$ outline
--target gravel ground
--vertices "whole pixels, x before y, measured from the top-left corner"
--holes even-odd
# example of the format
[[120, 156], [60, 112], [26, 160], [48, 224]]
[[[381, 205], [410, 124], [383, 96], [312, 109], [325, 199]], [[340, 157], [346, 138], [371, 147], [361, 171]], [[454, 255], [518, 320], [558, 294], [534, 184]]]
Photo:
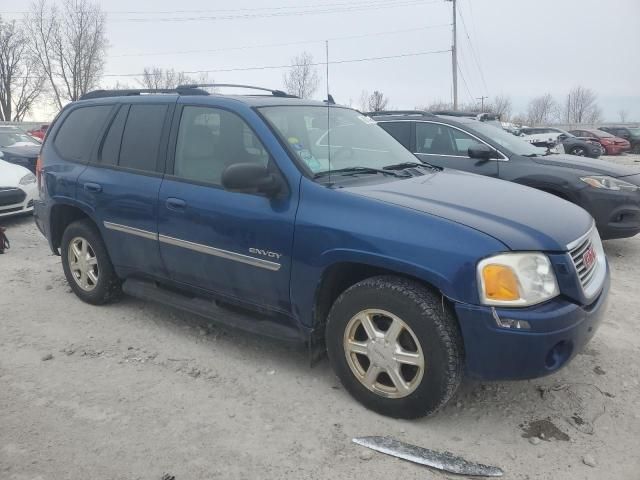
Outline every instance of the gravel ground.
[[[51, 255], [44, 240], [29, 217], [5, 221], [13, 247], [0, 261], [0, 479], [12, 480], [161, 479], [164, 474], [175, 475], [176, 480], [225, 478], [440, 479], [447, 475], [366, 450], [350, 442], [353, 436], [387, 435], [432, 449], [450, 451], [472, 460], [503, 467], [509, 479], [639, 479], [640, 399], [640, 297], [637, 284], [640, 267], [640, 237], [606, 242], [605, 247], [612, 266], [613, 284], [607, 317], [588, 349], [557, 374], [533, 381], [502, 383], [465, 383], [456, 398], [437, 416], [417, 421], [393, 420], [371, 413], [352, 400], [333, 376], [326, 360], [310, 369], [305, 352], [266, 339], [211, 325], [197, 317], [130, 298], [104, 308], [82, 304], [66, 285], [59, 258]], [[640, 155], [605, 159], [626, 163], [640, 162]]]

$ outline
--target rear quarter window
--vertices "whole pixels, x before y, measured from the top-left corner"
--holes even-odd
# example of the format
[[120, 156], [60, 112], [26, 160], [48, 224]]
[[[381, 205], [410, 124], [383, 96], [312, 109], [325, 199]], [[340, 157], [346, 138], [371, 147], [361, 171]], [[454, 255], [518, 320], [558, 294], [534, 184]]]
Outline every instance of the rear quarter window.
[[88, 163], [94, 146], [103, 128], [113, 105], [98, 105], [78, 108], [71, 111], [67, 116], [57, 132], [53, 143], [55, 148], [59, 155], [66, 159], [84, 163]]

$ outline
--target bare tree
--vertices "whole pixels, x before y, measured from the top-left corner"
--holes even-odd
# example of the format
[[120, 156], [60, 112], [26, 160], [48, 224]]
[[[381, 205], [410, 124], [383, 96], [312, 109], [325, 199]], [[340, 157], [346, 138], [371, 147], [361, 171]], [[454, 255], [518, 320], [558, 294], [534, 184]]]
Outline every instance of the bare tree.
[[590, 89], [579, 86], [571, 90], [568, 95], [564, 109], [563, 116], [567, 124], [596, 123], [602, 120], [602, 112], [597, 103], [597, 95]]
[[45, 79], [42, 75], [38, 64], [29, 53], [27, 46], [27, 39], [21, 27], [14, 22], [3, 22], [0, 17], [0, 120], [9, 121], [21, 121], [32, 108], [34, 103], [42, 91]]
[[628, 118], [628, 110], [624, 109], [620, 109], [618, 112], [618, 113], [620, 120], [621, 123], [626, 123]]
[[382, 92], [376, 90], [369, 96], [368, 103], [368, 109], [373, 112], [377, 112], [385, 110], [388, 104], [389, 100]]
[[486, 106], [486, 111], [499, 115], [502, 121], [507, 121], [510, 116], [512, 107], [512, 103], [510, 97], [501, 93], [500, 95], [496, 96], [490, 104]]
[[204, 73], [196, 77], [191, 76], [184, 72], [175, 71], [174, 69], [166, 69], [155, 67], [145, 67], [143, 71], [142, 78], [137, 81], [143, 88], [156, 90], [157, 89], [170, 89], [175, 88], [180, 85], [214, 83], [213, 79], [210, 78], [208, 74]]
[[531, 100], [528, 106], [527, 115], [527, 124], [534, 126], [539, 125], [548, 124], [557, 119], [558, 111], [558, 104], [548, 92], [547, 94], [537, 97]]
[[313, 57], [309, 52], [304, 52], [291, 60], [291, 67], [288, 72], [284, 74], [284, 83], [286, 91], [290, 94], [295, 95], [301, 98], [311, 98], [318, 88], [319, 80], [318, 72], [314, 65]]
[[362, 90], [359, 97], [358, 102], [358, 107], [361, 112], [367, 112], [369, 108], [369, 99], [370, 95], [368, 91], [366, 90]]
[[33, 55], [39, 59], [40, 65], [50, 84], [54, 102], [61, 109], [66, 101], [73, 101], [97, 86], [104, 67], [107, 44], [105, 30], [106, 18], [98, 3], [91, 3], [87, 0], [63, 0], [61, 8], [47, 0], [36, 0], [31, 6], [30, 12], [25, 16], [25, 23], [30, 41], [30, 48]]

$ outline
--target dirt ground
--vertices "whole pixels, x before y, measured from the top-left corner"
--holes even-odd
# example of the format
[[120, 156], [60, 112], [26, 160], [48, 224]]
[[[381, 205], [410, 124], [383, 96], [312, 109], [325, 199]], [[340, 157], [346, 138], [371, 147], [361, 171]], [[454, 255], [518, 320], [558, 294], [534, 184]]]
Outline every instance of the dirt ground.
[[[58, 257], [52, 256], [30, 218], [4, 220], [13, 248], [0, 258], [0, 480], [162, 479], [165, 474], [174, 475], [176, 480], [289, 478], [294, 479], [438, 479], [450, 476], [367, 450], [350, 442], [353, 436], [387, 435], [428, 448], [451, 451], [468, 459], [504, 468], [507, 479], [640, 479], [640, 361], [640, 237], [604, 243], [612, 268], [613, 285], [606, 319], [588, 348], [563, 370], [549, 377], [525, 382], [497, 383], [464, 383], [456, 398], [436, 416], [418, 421], [391, 420], [363, 409], [339, 385], [326, 360], [309, 369], [306, 352], [241, 332], [221, 328], [193, 316], [130, 298], [110, 306], [94, 307], [81, 303], [67, 286]], [[612, 160], [634, 164], [640, 157], [628, 155]]]

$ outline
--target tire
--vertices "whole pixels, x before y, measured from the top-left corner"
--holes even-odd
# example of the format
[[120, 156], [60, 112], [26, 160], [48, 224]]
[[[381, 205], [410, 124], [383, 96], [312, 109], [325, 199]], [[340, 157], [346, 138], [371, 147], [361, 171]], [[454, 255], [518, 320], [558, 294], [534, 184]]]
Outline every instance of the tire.
[[[404, 278], [391, 276], [377, 276], [357, 283], [341, 294], [332, 307], [329, 314], [325, 333], [328, 356], [333, 369], [347, 391], [364, 406], [380, 414], [396, 418], [416, 418], [432, 414], [444, 405], [455, 393], [461, 382], [464, 362], [464, 350], [458, 324], [452, 312], [443, 305], [441, 295], [418, 283]], [[380, 334], [392, 338], [391, 325], [401, 326], [397, 340], [386, 345]], [[395, 358], [389, 361], [389, 355], [394, 357], [400, 353], [416, 365], [398, 364]], [[396, 388], [397, 374], [401, 375], [405, 388]], [[357, 347], [368, 353], [347, 353], [347, 344], [350, 350]], [[367, 334], [364, 323], [373, 324], [375, 330]], [[400, 365], [393, 375], [389, 374], [391, 365]], [[370, 342], [371, 333], [378, 335], [375, 345]], [[365, 384], [369, 372], [374, 380]], [[418, 364], [422, 357], [422, 370]]]
[[[71, 223], [64, 231], [61, 243], [61, 256], [64, 273], [70, 286], [76, 295], [84, 302], [95, 305], [100, 305], [117, 300], [121, 295], [121, 282], [115, 272], [100, 233], [91, 221], [86, 219]], [[83, 249], [86, 243], [86, 250]], [[91, 271], [92, 275], [87, 273]], [[81, 258], [85, 259], [84, 263]]]
[[585, 148], [584, 147], [576, 146], [571, 149], [569, 153], [572, 155], [582, 156], [586, 156], [587, 154], [587, 152]]

